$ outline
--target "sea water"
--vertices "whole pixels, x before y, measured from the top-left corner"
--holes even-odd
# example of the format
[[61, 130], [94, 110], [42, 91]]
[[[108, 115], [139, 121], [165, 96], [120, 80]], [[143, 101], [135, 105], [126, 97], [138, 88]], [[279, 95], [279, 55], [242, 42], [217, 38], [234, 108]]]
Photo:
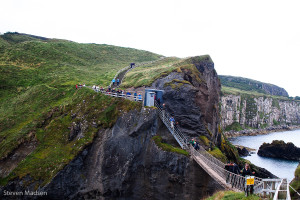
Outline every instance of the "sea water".
[[268, 158], [257, 155], [257, 152], [260, 146], [265, 142], [270, 144], [274, 140], [282, 140], [287, 143], [288, 142], [292, 142], [296, 146], [300, 148], [300, 130], [295, 130], [291, 131], [276, 132], [264, 135], [250, 136], [242, 136], [234, 138], [230, 138], [231, 143], [235, 145], [240, 145], [251, 148], [256, 149], [255, 154], [251, 154], [251, 156], [243, 157], [248, 160], [252, 163], [258, 166], [266, 169], [275, 175], [281, 178], [287, 178], [290, 182], [294, 177], [294, 172], [298, 165], [299, 161], [292, 161], [280, 159]]

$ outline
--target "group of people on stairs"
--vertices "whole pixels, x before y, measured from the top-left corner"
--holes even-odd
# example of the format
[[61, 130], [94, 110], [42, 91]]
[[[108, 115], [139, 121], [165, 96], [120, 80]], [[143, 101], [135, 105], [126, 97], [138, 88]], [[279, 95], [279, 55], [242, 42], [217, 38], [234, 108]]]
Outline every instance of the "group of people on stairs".
[[120, 82], [120, 79], [118, 77], [117, 79], [113, 78], [112, 81], [112, 85], [114, 86], [116, 86], [114, 85], [119, 86]]

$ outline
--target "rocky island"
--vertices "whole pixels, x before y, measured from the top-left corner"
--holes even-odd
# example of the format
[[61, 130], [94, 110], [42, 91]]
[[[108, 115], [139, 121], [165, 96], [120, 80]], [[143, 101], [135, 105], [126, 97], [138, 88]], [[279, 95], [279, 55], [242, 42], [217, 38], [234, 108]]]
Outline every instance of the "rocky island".
[[289, 160], [293, 160], [300, 161], [300, 148], [296, 147], [293, 143], [288, 142], [288, 143], [283, 142], [285, 141], [278, 140], [274, 140], [271, 144], [267, 143], [263, 143], [260, 147], [258, 151], [258, 155], [260, 156], [267, 157], [284, 159]]

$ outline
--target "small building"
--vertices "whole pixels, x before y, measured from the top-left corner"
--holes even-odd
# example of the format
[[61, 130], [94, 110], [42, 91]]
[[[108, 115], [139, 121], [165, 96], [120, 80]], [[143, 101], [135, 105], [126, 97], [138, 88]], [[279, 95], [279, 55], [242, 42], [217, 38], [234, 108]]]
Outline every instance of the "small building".
[[163, 92], [165, 91], [161, 90], [153, 89], [147, 88], [149, 89], [145, 89], [144, 106], [154, 106], [154, 101], [156, 97], [156, 100], [160, 99], [160, 102], [162, 105], [163, 101]]

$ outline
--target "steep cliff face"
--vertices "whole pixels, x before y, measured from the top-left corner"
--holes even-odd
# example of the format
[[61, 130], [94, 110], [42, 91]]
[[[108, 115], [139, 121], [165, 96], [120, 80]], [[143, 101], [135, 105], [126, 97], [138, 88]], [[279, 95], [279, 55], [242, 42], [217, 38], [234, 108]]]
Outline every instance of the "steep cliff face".
[[221, 106], [222, 124], [223, 128], [229, 127], [231, 125], [236, 124], [242, 128], [248, 127], [257, 128], [264, 128], [269, 126], [278, 125], [287, 125], [300, 124], [300, 102], [294, 101], [281, 100], [273, 98], [257, 97], [253, 97], [249, 95], [227, 95], [222, 97], [221, 98]]
[[[124, 199], [198, 199], [206, 196], [222, 188], [213, 179], [192, 160], [188, 157], [183, 155], [164, 151], [157, 147], [152, 138], [154, 135], [159, 134], [164, 129], [162, 124], [157, 118], [156, 109], [142, 109], [142, 112], [133, 111], [122, 116], [111, 129], [100, 130], [94, 142], [90, 146], [83, 150], [81, 154], [61, 171], [56, 176], [51, 182], [39, 191], [47, 192], [47, 199], [109, 199], [113, 198]], [[2, 194], [3, 190], [10, 191], [22, 191], [26, 190], [35, 191], [35, 183], [30, 183], [30, 177], [27, 177], [27, 183], [23, 180], [17, 180], [10, 182], [7, 186], [0, 189]], [[30, 199], [33, 196], [23, 197]]]
[[157, 80], [152, 85], [152, 87], [164, 90], [164, 96], [163, 96], [167, 111], [172, 115], [179, 124], [183, 132], [190, 137], [194, 137], [204, 135], [216, 144], [219, 144], [221, 140], [221, 136], [218, 127], [220, 121], [218, 104], [220, 99], [219, 97], [220, 91], [220, 83], [212, 61], [209, 56], [205, 57], [194, 57], [189, 59], [184, 63], [180, 64], [176, 72], [173, 72], [167, 76]]

